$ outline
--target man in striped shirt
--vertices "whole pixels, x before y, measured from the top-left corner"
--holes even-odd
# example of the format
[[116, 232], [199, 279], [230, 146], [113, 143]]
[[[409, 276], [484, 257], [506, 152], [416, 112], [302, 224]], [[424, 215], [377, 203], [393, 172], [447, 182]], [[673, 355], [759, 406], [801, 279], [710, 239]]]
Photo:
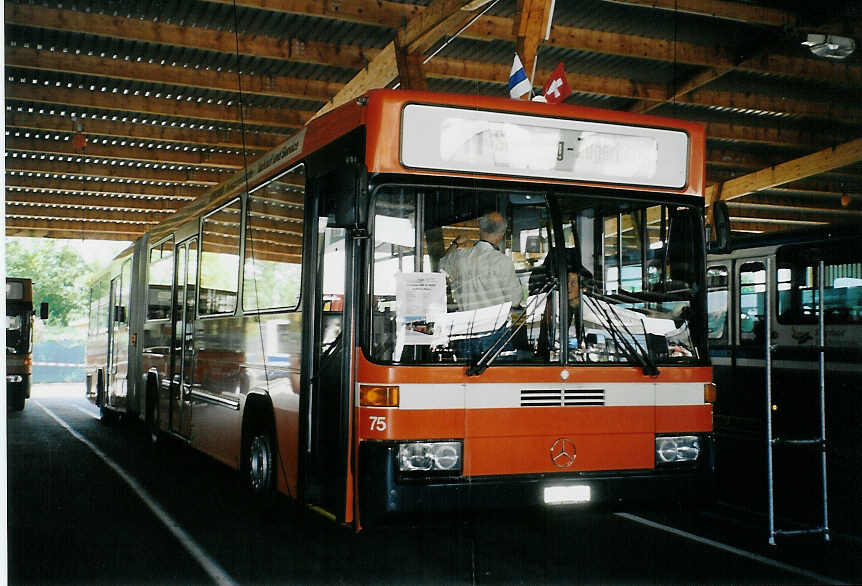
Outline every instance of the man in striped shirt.
[[523, 289], [519, 280], [516, 276], [512, 260], [498, 249], [503, 240], [507, 227], [506, 219], [498, 212], [489, 212], [480, 217], [479, 241], [469, 248], [460, 248], [467, 239], [460, 235], [452, 242], [440, 262], [440, 268], [450, 276], [453, 297], [461, 311], [472, 310], [511, 302], [512, 306], [521, 305]]

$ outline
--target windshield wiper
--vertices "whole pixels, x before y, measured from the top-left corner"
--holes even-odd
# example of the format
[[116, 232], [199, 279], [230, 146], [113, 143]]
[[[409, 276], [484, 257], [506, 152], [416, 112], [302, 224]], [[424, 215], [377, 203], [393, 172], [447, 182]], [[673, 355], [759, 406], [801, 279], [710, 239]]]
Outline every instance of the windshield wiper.
[[[611, 334], [616, 347], [623, 348], [629, 361], [641, 363], [644, 375], [655, 376], [659, 374], [659, 370], [649, 354], [648, 350], [643, 347], [616, 311], [612, 304], [608, 304], [608, 309], [603, 308], [591, 294], [585, 294], [581, 297], [589, 303], [594, 313], [602, 322], [602, 326]], [[644, 335], [646, 338], [646, 328], [644, 328]]]
[[[470, 365], [466, 371], [467, 376], [474, 376], [481, 375], [493, 362], [506, 346], [525, 325], [527, 322], [527, 315], [531, 312], [529, 303], [523, 311], [512, 323], [507, 330], [501, 333], [493, 343], [482, 355], [475, 363]], [[547, 298], [556, 287], [558, 283], [558, 279], [554, 277], [550, 277], [543, 285], [535, 295], [533, 299], [533, 309], [538, 307], [540, 298], [543, 296], [547, 303]]]

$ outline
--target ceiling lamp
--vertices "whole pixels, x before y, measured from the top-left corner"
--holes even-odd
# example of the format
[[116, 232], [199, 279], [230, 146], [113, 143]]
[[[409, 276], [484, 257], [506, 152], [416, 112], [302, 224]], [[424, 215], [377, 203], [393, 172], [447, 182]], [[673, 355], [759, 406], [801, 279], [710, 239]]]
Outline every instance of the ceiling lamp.
[[830, 59], [843, 60], [853, 53], [856, 47], [854, 39], [847, 37], [835, 35], [815, 34], [808, 34], [806, 41], [802, 42], [802, 45], [807, 46], [814, 55]]

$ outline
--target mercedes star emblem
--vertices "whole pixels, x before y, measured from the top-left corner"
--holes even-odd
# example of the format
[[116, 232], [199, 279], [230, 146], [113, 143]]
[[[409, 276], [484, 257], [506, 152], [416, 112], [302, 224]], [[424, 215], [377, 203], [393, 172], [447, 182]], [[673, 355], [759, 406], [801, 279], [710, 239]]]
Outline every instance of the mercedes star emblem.
[[574, 463], [576, 456], [576, 449], [574, 444], [567, 438], [558, 438], [552, 445], [550, 449], [550, 457], [555, 466], [559, 468], [568, 468]]

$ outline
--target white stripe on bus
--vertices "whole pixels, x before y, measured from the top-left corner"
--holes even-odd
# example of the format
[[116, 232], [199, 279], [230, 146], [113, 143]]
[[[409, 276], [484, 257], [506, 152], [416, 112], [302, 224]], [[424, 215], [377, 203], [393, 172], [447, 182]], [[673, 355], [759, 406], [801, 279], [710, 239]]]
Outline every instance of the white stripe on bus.
[[138, 482], [100, 449], [73, 429], [63, 420], [52, 411], [36, 400], [36, 404], [76, 439], [85, 445], [122, 479], [138, 496], [153, 513], [178, 540], [192, 557], [196, 560], [215, 583], [222, 585], [232, 585], [236, 583], [218, 563], [210, 557], [196, 541], [184, 530], [179, 525], [149, 494]]
[[[581, 383], [514, 383], [463, 384], [421, 384], [411, 383], [399, 385], [399, 406], [403, 409], [419, 410], [438, 409], [475, 409], [516, 408], [522, 406], [521, 390], [534, 392], [522, 400], [526, 405], [534, 400], [536, 391], [544, 391], [548, 395], [561, 396], [562, 391], [587, 391], [604, 394], [604, 406], [614, 407], [625, 406], [672, 406], [704, 404], [704, 383]], [[359, 406], [359, 384], [356, 393], [356, 406]], [[374, 384], [366, 382], [360, 384]]]

